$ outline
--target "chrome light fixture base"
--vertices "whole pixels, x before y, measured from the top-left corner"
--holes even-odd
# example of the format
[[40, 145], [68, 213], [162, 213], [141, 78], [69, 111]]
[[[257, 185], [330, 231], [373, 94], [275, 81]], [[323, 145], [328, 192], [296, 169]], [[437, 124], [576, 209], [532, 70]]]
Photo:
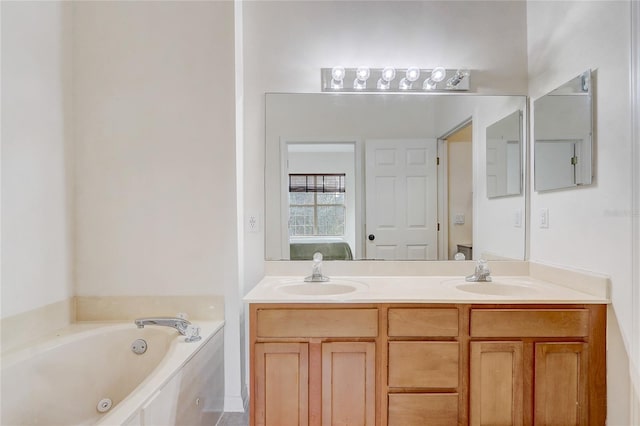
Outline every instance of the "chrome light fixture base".
[[[414, 67], [394, 69], [390, 67], [380, 68], [366, 68], [369, 73], [363, 73], [363, 67], [355, 68], [335, 67], [331, 68], [321, 68], [321, 92], [340, 92], [363, 93], [371, 92], [408, 93], [448, 92], [469, 91], [470, 83], [470, 71], [465, 69], [446, 69], [439, 67], [432, 69], [422, 69]], [[339, 81], [354, 82], [354, 84], [335, 84], [336, 69], [343, 78]], [[365, 74], [367, 79], [362, 80]]]

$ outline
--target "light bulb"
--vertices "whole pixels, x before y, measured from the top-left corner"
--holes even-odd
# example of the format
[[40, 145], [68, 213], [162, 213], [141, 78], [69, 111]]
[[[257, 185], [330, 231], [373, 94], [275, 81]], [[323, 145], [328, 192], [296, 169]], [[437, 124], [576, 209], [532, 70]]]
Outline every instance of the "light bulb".
[[343, 87], [343, 80], [345, 76], [345, 68], [341, 66], [335, 66], [337, 67], [333, 67], [331, 73], [332, 77], [331, 84], [331, 89], [342, 89]]
[[377, 89], [388, 90], [390, 87], [390, 82], [395, 79], [396, 73], [395, 69], [392, 67], [385, 67], [382, 71], [381, 76], [377, 83]]
[[358, 67], [356, 71], [356, 77], [354, 81], [354, 86], [353, 84], [354, 89], [360, 89], [358, 90], [366, 89], [366, 82], [370, 75], [370, 71], [368, 67]]
[[437, 67], [433, 69], [431, 73], [430, 80], [437, 82], [443, 81], [446, 75], [446, 72], [445, 68], [441, 67]]
[[406, 70], [406, 76], [405, 78], [410, 82], [414, 82], [419, 78], [420, 74], [420, 69], [416, 67], [411, 67]]
[[404, 90], [411, 90], [414, 82], [419, 78], [420, 74], [420, 69], [416, 67], [411, 67], [406, 70], [405, 77], [400, 81], [399, 85], [399, 89]]
[[423, 86], [423, 90], [435, 90], [437, 87], [437, 83], [441, 81], [445, 78], [446, 74], [446, 70], [442, 67], [438, 67], [433, 69], [429, 78], [424, 81]]

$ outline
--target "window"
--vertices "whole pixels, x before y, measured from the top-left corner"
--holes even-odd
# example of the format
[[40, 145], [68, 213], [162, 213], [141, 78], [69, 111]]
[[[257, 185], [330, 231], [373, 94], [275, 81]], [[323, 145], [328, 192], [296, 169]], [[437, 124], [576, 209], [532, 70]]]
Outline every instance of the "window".
[[344, 204], [345, 180], [345, 174], [289, 174], [289, 236], [344, 236], [345, 232], [346, 209]]

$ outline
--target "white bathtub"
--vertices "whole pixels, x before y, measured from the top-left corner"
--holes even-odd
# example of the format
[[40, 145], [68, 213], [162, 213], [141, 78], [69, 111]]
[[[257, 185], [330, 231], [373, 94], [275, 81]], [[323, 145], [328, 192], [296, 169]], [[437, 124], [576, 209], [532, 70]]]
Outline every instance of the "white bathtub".
[[[223, 390], [223, 322], [193, 322], [201, 326], [202, 341], [186, 343], [176, 330], [166, 327], [148, 326], [140, 330], [131, 322], [119, 324], [75, 324], [62, 331], [55, 337], [33, 346], [14, 351], [2, 357], [1, 384], [1, 422], [2, 426], [27, 425], [142, 425], [146, 426], [215, 424], [222, 411]], [[140, 355], [133, 353], [130, 345], [137, 339], [145, 339], [148, 351]], [[97, 410], [98, 403], [106, 398], [112, 401], [112, 408], [103, 414]]]

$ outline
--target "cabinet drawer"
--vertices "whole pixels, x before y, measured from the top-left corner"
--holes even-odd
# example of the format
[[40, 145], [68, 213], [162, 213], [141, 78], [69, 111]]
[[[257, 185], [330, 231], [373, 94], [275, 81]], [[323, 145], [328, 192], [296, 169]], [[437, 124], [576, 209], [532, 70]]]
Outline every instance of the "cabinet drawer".
[[392, 337], [453, 337], [458, 336], [458, 310], [454, 308], [390, 308], [388, 312], [388, 335]]
[[450, 394], [389, 394], [388, 421], [388, 426], [449, 426], [458, 424], [458, 393]]
[[589, 312], [585, 309], [540, 309], [536, 310], [510, 309], [474, 309], [471, 312], [470, 331], [471, 337], [580, 337], [587, 336], [589, 331]]
[[319, 337], [378, 337], [378, 309], [261, 309], [257, 311], [257, 336], [262, 338], [275, 337], [298, 337], [302, 338]]
[[389, 387], [438, 388], [458, 388], [459, 343], [455, 342], [389, 342], [388, 383]]

